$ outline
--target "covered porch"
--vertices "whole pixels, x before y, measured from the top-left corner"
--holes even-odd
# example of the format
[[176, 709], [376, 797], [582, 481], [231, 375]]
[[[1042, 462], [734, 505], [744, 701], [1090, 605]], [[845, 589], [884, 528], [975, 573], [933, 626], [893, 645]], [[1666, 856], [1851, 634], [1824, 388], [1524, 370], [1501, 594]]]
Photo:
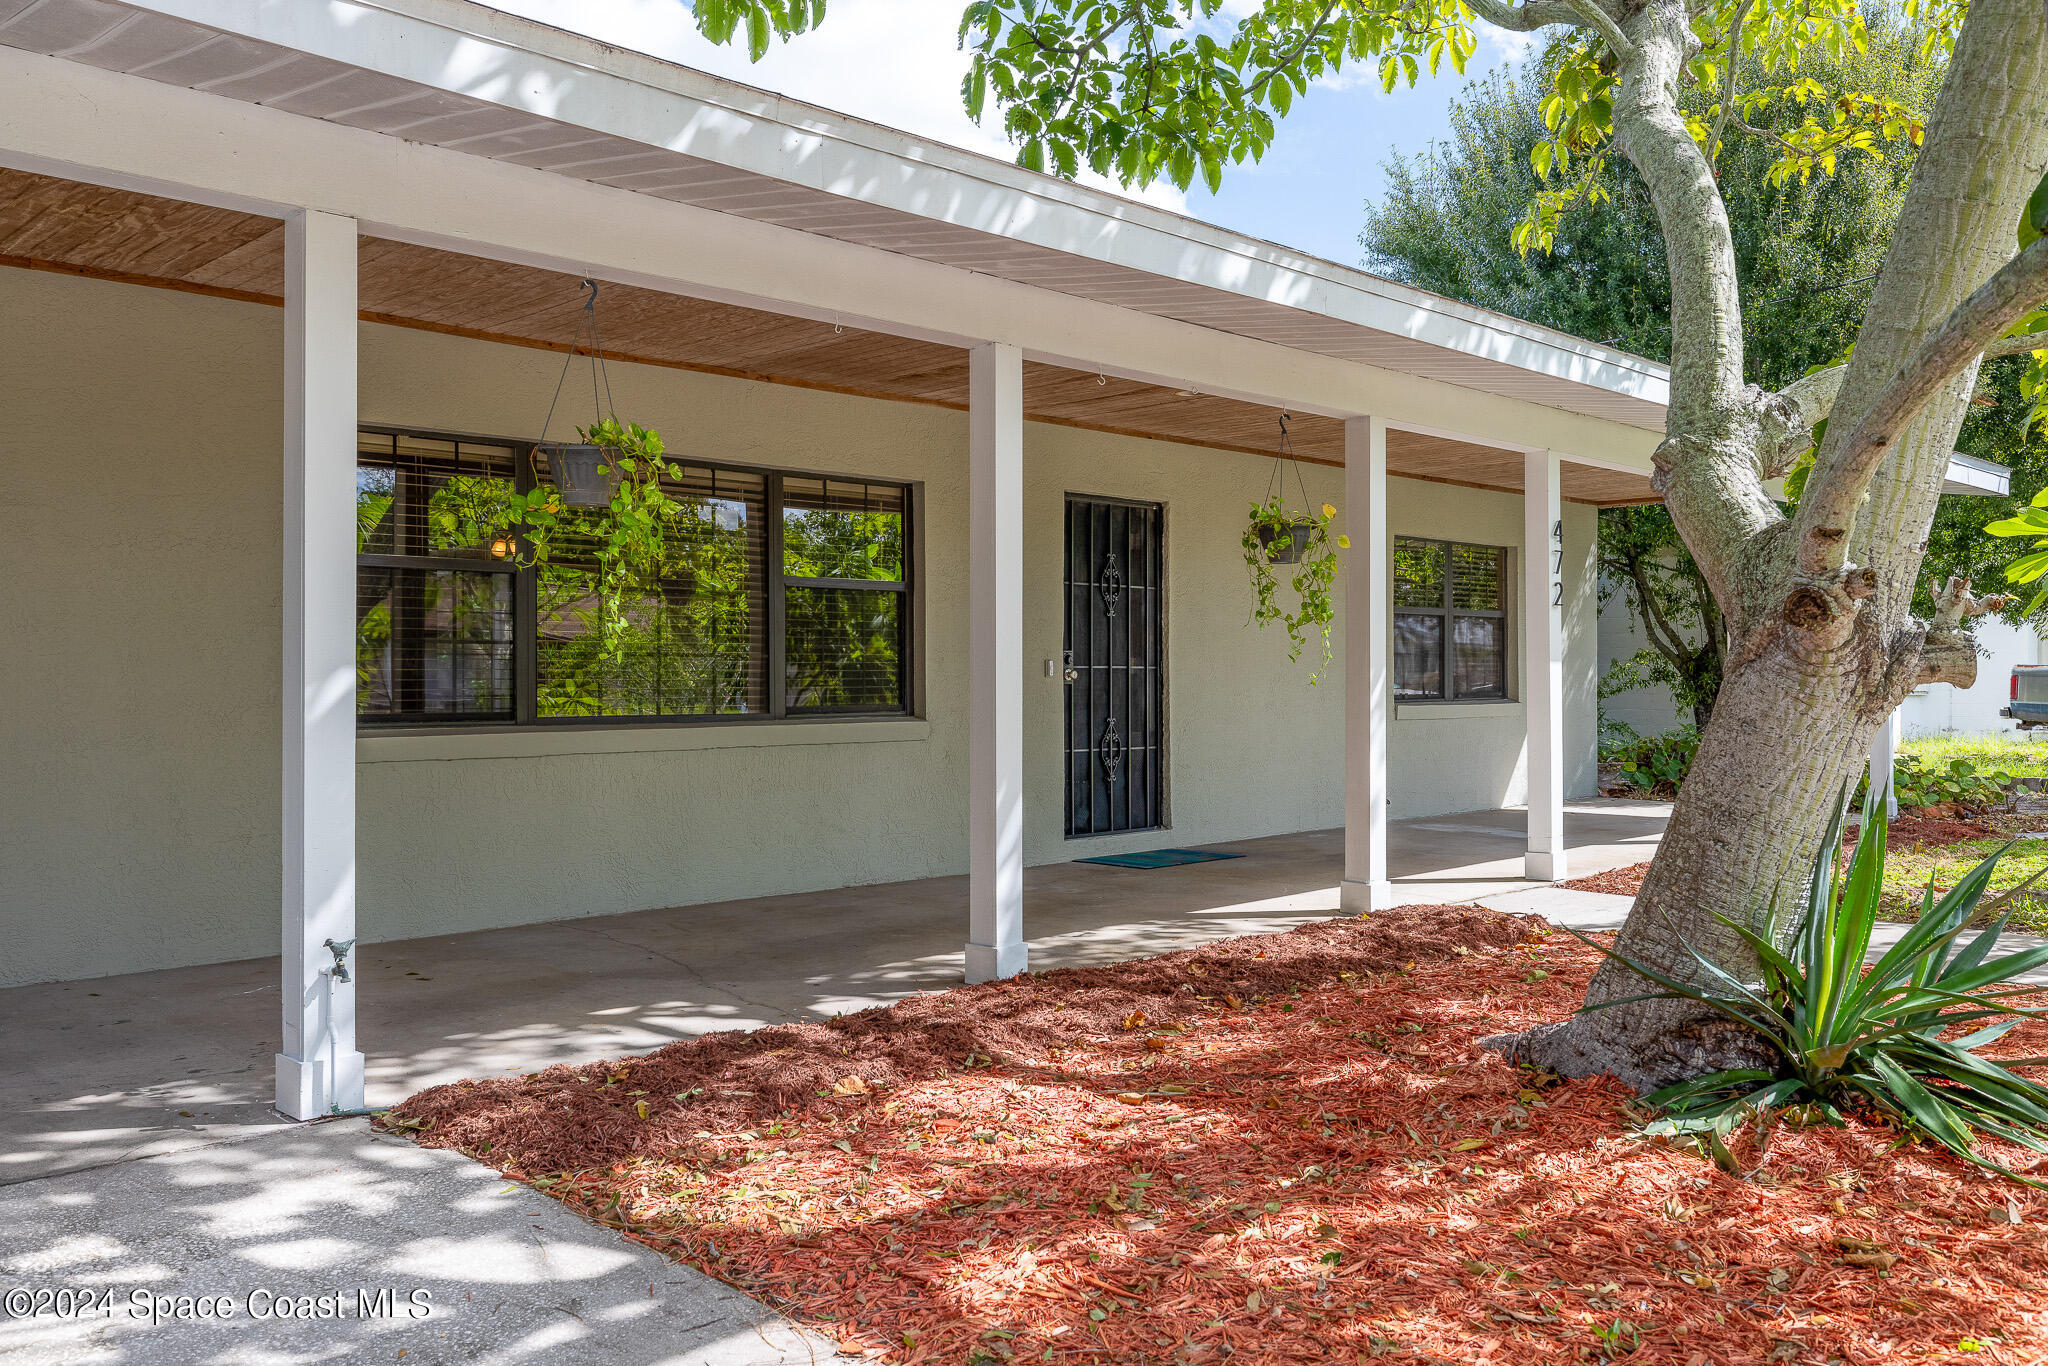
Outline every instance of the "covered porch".
[[[31, 625], [8, 680], [23, 761], [1, 809], [9, 914], [0, 978], [98, 1042], [65, 1150], [120, 1155], [136, 1135], [100, 1112], [166, 1086], [179, 1121], [273, 1103], [291, 1119], [323, 1117], [447, 1076], [660, 1042], [605, 1030], [675, 1016], [703, 1029], [1268, 925], [1271, 918], [1443, 900], [1582, 872], [1567, 799], [1592, 793], [1596, 509], [1645, 499], [1667, 380], [1650, 363], [1125, 201], [635, 58], [472, 5], [387, 4], [237, 11], [232, 34], [160, 4], [0, 5], [0, 82], [20, 95], [0, 148], [0, 299], [11, 317], [0, 463], [28, 511], [8, 569]], [[886, 705], [803, 714], [787, 701], [787, 591], [864, 592], [869, 583], [787, 574], [773, 547], [746, 570], [759, 691], [728, 711], [551, 716], [535, 707], [532, 607], [513, 608], [519, 697], [480, 719], [366, 714], [358, 573], [374, 559], [360, 537], [365, 440], [531, 452], [589, 279], [603, 288], [618, 416], [662, 428], [681, 460], [761, 481], [746, 515], [772, 527], [796, 484], [887, 489], [906, 544]], [[1315, 689], [1273, 634], [1250, 630], [1239, 540], [1282, 442], [1303, 502], [1343, 508], [1338, 658]], [[1146, 734], [1073, 721], [1072, 599], [1160, 602], [1149, 646], [1103, 669], [1151, 672]], [[1153, 579], [1071, 570], [1074, 502], [1147, 511]], [[1268, 838], [1267, 856], [1167, 874], [1076, 868], [1083, 855]], [[1145, 818], [1077, 828], [1073, 772], [1130, 791], [1139, 755], [1157, 798]], [[558, 977], [545, 957], [569, 944], [628, 955], [648, 987], [613, 1000], [604, 964]], [[656, 917], [690, 954], [607, 940], [623, 913]], [[417, 574], [502, 574], [462, 547], [409, 560]], [[1394, 584], [1403, 539], [1438, 565], [1412, 602]], [[97, 523], [80, 536], [78, 470], [50, 452], [92, 457]], [[745, 968], [696, 979], [726, 922]], [[191, 1055], [110, 1044], [142, 1021]], [[118, 1025], [96, 1012], [116, 983], [143, 983]], [[1405, 612], [1431, 660], [1404, 667], [1395, 636]], [[1207, 892], [1132, 915], [1173, 878]], [[388, 1003], [459, 986], [437, 1016]], [[1478, 555], [1473, 601], [1445, 566]], [[678, 977], [727, 985], [679, 998]], [[806, 972], [823, 943], [841, 969]]]
[[[389, 1105], [427, 1085], [654, 1049], [679, 1037], [845, 1013], [958, 983], [961, 877], [941, 878], [371, 944], [361, 951], [359, 1007], [370, 1105]], [[279, 1123], [270, 1103], [279, 964], [277, 957], [0, 990], [0, 1185], [249, 1136]], [[1214, 938], [1279, 930], [1337, 913], [1343, 862], [1342, 831], [1329, 830], [1216, 845], [1243, 858], [1152, 871], [1065, 862], [1026, 873], [1033, 968], [1089, 965], [1161, 952]], [[1525, 812], [1497, 810], [1392, 823], [1388, 837], [1394, 896], [1400, 904], [1467, 901], [1532, 887], [1522, 869]], [[1573, 867], [1589, 873], [1650, 858], [1669, 810], [1664, 803], [1600, 799], [1567, 804], [1564, 836]]]

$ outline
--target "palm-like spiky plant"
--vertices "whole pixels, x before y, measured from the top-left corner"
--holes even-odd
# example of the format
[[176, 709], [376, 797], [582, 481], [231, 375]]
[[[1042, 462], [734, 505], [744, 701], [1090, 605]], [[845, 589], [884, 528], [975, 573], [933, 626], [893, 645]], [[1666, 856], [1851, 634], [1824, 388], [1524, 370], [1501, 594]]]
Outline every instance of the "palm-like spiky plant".
[[[1687, 945], [1703, 971], [1706, 986], [1674, 978], [1600, 944], [1596, 946], [1664, 990], [1628, 999], [1685, 999], [1701, 1004], [1763, 1036], [1782, 1058], [1778, 1068], [1722, 1071], [1652, 1093], [1644, 1101], [1666, 1112], [1648, 1132], [1696, 1137], [1723, 1166], [1734, 1167], [1725, 1139], [1752, 1116], [1762, 1129], [1785, 1107], [1803, 1105], [1829, 1123], [1842, 1123], [1844, 1107], [1865, 1106], [1978, 1165], [2034, 1187], [2048, 1186], [1993, 1162], [1977, 1150], [1977, 1133], [1992, 1134], [2038, 1152], [2048, 1152], [2048, 1090], [2012, 1069], [2048, 1063], [2048, 1057], [1989, 1059], [1980, 1052], [2025, 1019], [2043, 1016], [2010, 1000], [2043, 989], [2013, 983], [2048, 959], [2048, 945], [1991, 957], [2007, 917], [2002, 914], [1959, 949], [2005, 847], [1987, 858], [1937, 901], [1930, 882], [1917, 922], [1866, 971], [1862, 971], [1880, 907], [1888, 823], [1881, 803], [1866, 818], [1846, 874], [1835, 876], [1844, 812], [1838, 808], [1812, 873], [1801, 926], [1785, 952], [1777, 948], [1769, 924], [1759, 931], [1721, 917], [1755, 952], [1763, 967], [1760, 983], [1744, 983]], [[1986, 909], [1992, 913], [2028, 884], [2022, 883]]]

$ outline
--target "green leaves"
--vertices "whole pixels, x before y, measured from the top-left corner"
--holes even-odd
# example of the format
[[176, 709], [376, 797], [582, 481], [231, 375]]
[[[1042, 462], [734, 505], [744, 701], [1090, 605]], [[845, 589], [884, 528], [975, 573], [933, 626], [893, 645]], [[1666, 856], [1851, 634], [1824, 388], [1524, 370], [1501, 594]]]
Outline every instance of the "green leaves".
[[[979, 121], [994, 100], [1023, 166], [1072, 178], [1084, 165], [1134, 186], [1164, 179], [1184, 189], [1197, 179], [1215, 192], [1227, 167], [1264, 155], [1276, 126], [1315, 82], [1367, 65], [1385, 92], [1450, 67], [1461, 74], [1479, 45], [1474, 13], [1463, 0], [1267, 0], [1226, 10], [1223, 0], [969, 0], [957, 33], [971, 60], [961, 91], [964, 108]], [[1781, 152], [1771, 172], [1778, 184], [1833, 173], [1843, 155], [1917, 146], [1922, 129], [1915, 111], [1875, 90], [1824, 87], [1801, 70], [1812, 59], [1842, 61], [1868, 49], [1868, 31], [1856, 0], [1708, 0], [1692, 21], [1703, 47], [1684, 75], [1709, 101], [1703, 114], [1688, 114], [1696, 137], [1713, 152], [1732, 129], [1764, 123]], [[1579, 29], [1552, 46], [1564, 55], [1543, 112], [1552, 138], [1534, 162], [1540, 179], [1563, 178], [1545, 189], [1514, 236], [1520, 251], [1550, 250], [1561, 214], [1608, 198], [1600, 170], [1612, 136], [1614, 57], [1604, 40]], [[787, 39], [822, 22], [824, 0], [695, 0], [697, 27], [712, 42], [732, 42], [743, 32], [750, 56], [758, 61], [775, 35]], [[1951, 45], [1964, 0], [1908, 0], [1935, 44]], [[1720, 108], [1732, 70], [1734, 105]]]
[[[1278, 622], [1288, 630], [1291, 660], [1297, 661], [1312, 635], [1319, 641], [1321, 665], [1326, 667], [1333, 658], [1330, 637], [1335, 615], [1332, 591], [1338, 567], [1336, 550], [1350, 548], [1347, 536], [1330, 534], [1336, 508], [1328, 502], [1302, 512], [1288, 511], [1283, 495], [1276, 494], [1254, 505], [1241, 542], [1254, 593], [1253, 621], [1262, 626]], [[1289, 584], [1298, 599], [1293, 611], [1281, 605], [1276, 563], [1297, 566]], [[1318, 682], [1319, 672], [1310, 673], [1311, 686]]]
[[[1992, 522], [1984, 527], [1985, 534], [2001, 538], [2036, 537], [2033, 550], [2008, 564], [2005, 571], [2008, 582], [2017, 585], [2032, 583], [2048, 572], [2048, 488], [2034, 495], [2028, 507], [2012, 517]], [[2048, 588], [2033, 597], [2025, 610], [2026, 615], [2032, 615], [2048, 602]], [[2041, 353], [2036, 353], [2035, 365], [2039, 367]]]
[[2025, 207], [2018, 227], [2017, 240], [2019, 248], [2023, 250], [2048, 231], [2048, 176], [2044, 176], [2034, 191]]
[[[1976, 1051], [2000, 1038], [2018, 1019], [2038, 1015], [2009, 1002], [2028, 991], [2014, 982], [2048, 960], [2048, 946], [1992, 958], [2005, 919], [1998, 916], [1959, 954], [1951, 949], [1974, 919], [2003, 849], [1977, 866], [1937, 902], [1930, 891], [1919, 919], [1866, 971], [1862, 968], [1880, 910], [1887, 831], [1882, 805], [1869, 810], [1848, 871], [1838, 880], [1833, 867], [1843, 817], [1840, 808], [1822, 843], [1799, 927], [1781, 952], [1769, 923], [1759, 929], [1722, 919], [1758, 956], [1761, 980], [1745, 984], [1685, 945], [1701, 971], [1693, 978], [1676, 978], [1612, 949], [1594, 945], [1661, 989], [1651, 997], [1689, 1000], [1755, 1031], [1781, 1057], [1779, 1069], [1716, 1073], [1654, 1093], [1646, 1101], [1666, 1111], [1646, 1132], [1694, 1138], [1719, 1164], [1733, 1163], [1726, 1139], [1753, 1116], [1762, 1137], [1773, 1111], [1795, 1104], [1815, 1104], [1830, 1121], [1840, 1123], [1843, 1104], [1862, 1101], [1912, 1133], [2024, 1185], [2044, 1185], [1997, 1164], [1977, 1150], [1979, 1131], [2048, 1153], [2048, 1090]], [[1956, 1025], [1995, 1022], [1959, 1038], [1947, 1037]]]
[[709, 41], [719, 44], [729, 43], [739, 31], [744, 30], [750, 60], [758, 61], [767, 53], [772, 35], [787, 39], [814, 28], [823, 22], [826, 7], [825, 0], [694, 0], [693, 14], [699, 30]]

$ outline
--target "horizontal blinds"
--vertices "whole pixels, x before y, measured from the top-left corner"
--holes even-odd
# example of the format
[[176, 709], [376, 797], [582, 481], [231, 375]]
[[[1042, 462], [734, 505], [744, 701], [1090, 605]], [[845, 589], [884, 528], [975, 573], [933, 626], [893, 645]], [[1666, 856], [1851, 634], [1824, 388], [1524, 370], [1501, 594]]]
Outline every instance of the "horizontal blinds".
[[1443, 543], [1402, 538], [1395, 540], [1393, 584], [1394, 606], [1440, 608], [1444, 605], [1446, 548]]
[[359, 713], [390, 718], [508, 720], [514, 715], [514, 620], [511, 576], [503, 573], [398, 568], [372, 565], [358, 567], [356, 654]]
[[906, 706], [907, 495], [902, 486], [787, 475], [782, 482], [782, 566], [784, 578], [785, 663], [784, 704], [788, 711], [885, 711]]
[[[646, 585], [618, 595], [603, 592], [597, 549], [606, 513], [601, 509], [565, 508], [551, 560], [536, 570], [538, 717], [732, 715], [764, 711], [767, 679], [765, 564], [766, 482], [760, 473], [683, 465], [679, 476], [661, 480], [675, 510], [665, 537], [666, 560]], [[552, 481], [544, 452], [535, 461], [541, 478]]]
[[1496, 547], [1454, 544], [1450, 548], [1452, 608], [1462, 611], [1471, 610], [1497, 611], [1502, 608], [1503, 551]]
[[1506, 553], [1503, 548], [1397, 537], [1394, 547], [1394, 694], [1399, 699], [1504, 698], [1507, 694]]
[[357, 506], [358, 554], [479, 559], [502, 558], [511, 548], [505, 536], [517, 528], [514, 508], [516, 452], [507, 445], [365, 433], [359, 439]]
[[[620, 586], [603, 582], [604, 509], [560, 508], [546, 565], [521, 563], [520, 490], [555, 484], [548, 451], [512, 443], [365, 431], [358, 438], [358, 661], [360, 714], [392, 720], [674, 718], [810, 711], [899, 711], [907, 708], [910, 613], [909, 490], [902, 485], [823, 476], [773, 474], [679, 461], [661, 486], [671, 502], [661, 564]], [[783, 577], [771, 579], [780, 545]]]

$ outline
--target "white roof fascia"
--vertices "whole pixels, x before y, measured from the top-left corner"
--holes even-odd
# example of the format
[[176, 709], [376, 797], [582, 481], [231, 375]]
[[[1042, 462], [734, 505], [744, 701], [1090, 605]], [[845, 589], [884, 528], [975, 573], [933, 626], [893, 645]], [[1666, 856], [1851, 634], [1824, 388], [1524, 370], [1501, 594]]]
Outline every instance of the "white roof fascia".
[[1235, 234], [1161, 209], [873, 125], [461, 0], [330, 0], [282, 5], [270, 0], [133, 0], [134, 6], [435, 89], [936, 221], [1274, 304], [1661, 406], [1668, 400], [1668, 370], [1646, 360]]
[[1943, 494], [2002, 497], [2010, 493], [2010, 472], [2008, 468], [1990, 461], [1956, 452], [1951, 455], [1942, 490]]

